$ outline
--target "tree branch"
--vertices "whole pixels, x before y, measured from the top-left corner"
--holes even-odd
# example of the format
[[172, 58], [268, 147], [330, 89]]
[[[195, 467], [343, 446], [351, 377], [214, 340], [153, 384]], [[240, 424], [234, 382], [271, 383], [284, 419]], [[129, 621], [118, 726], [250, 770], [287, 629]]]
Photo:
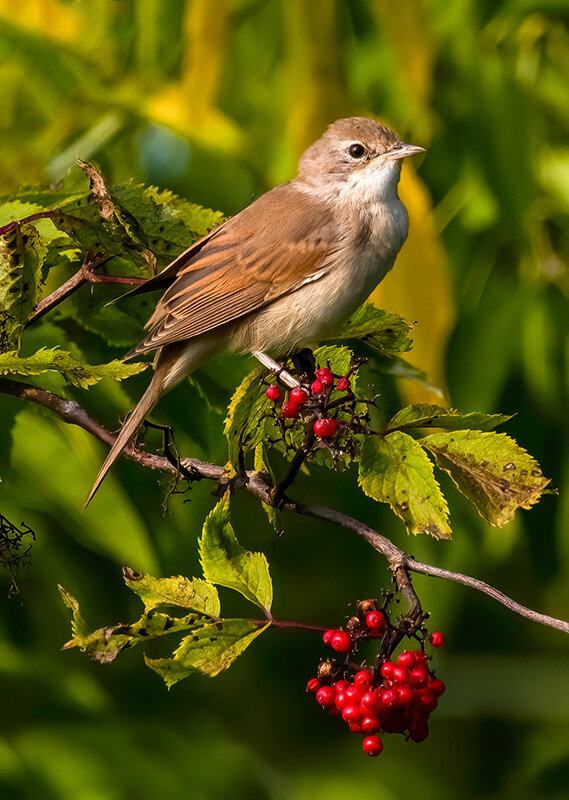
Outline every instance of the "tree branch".
[[[402, 593], [409, 604], [411, 612], [416, 606], [417, 599], [409, 579], [409, 572], [450, 580], [472, 588], [487, 595], [515, 613], [535, 622], [569, 633], [569, 623], [565, 621], [529, 609], [483, 581], [469, 576], [416, 561], [395, 545], [387, 538], [363, 523], [343, 513], [315, 504], [306, 505], [286, 499], [282, 509], [295, 513], [334, 523], [359, 535], [386, 558]], [[67, 423], [77, 425], [106, 444], [111, 445], [116, 437], [99, 423], [92, 419], [79, 404], [36, 386], [0, 376], [0, 392], [35, 403], [51, 410]], [[176, 467], [165, 457], [149, 453], [130, 444], [122, 453], [127, 458], [149, 468], [177, 475]], [[270, 504], [272, 488], [258, 472], [250, 471], [240, 484], [261, 501]], [[219, 482], [225, 476], [224, 467], [192, 458], [184, 458], [181, 463], [187, 469], [199, 473], [201, 477]]]

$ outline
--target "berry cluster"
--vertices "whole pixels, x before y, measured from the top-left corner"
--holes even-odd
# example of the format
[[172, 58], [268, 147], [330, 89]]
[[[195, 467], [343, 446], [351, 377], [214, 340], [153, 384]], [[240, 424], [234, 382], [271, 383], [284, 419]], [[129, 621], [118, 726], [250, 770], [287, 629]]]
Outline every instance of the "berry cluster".
[[[343, 665], [331, 659], [321, 662], [317, 677], [308, 681], [307, 691], [315, 694], [317, 702], [333, 716], [341, 716], [352, 732], [363, 735], [362, 748], [368, 756], [377, 756], [383, 751], [383, 743], [379, 733], [401, 733], [414, 742], [422, 742], [429, 734], [428, 720], [446, 686], [430, 669], [421, 638], [413, 633], [421, 642], [421, 649], [403, 650], [395, 659], [392, 653], [404, 636], [399, 629], [389, 623], [386, 609], [378, 610], [371, 599], [358, 604], [358, 617], [351, 618], [345, 629], [330, 629], [323, 634], [323, 641], [337, 653], [346, 655]], [[381, 637], [381, 646], [375, 669], [353, 663], [353, 655], [360, 641]], [[440, 647], [445, 643], [441, 632], [435, 632], [428, 638], [433, 647]]]
[[[337, 400], [331, 403], [330, 396], [334, 389], [341, 393], [348, 394], [347, 401], [353, 403], [354, 398], [351, 388], [349, 374], [339, 377], [334, 375], [332, 369], [328, 366], [316, 369], [315, 378], [311, 383], [309, 379], [304, 380], [301, 386], [292, 389], [281, 405], [280, 412], [280, 418], [294, 420], [298, 419], [302, 411], [307, 411], [313, 420], [312, 427], [315, 435], [321, 439], [330, 439], [335, 436], [338, 430], [339, 422], [336, 415], [332, 416], [328, 413], [333, 409], [337, 411], [342, 409], [343, 402]], [[282, 393], [276, 384], [270, 384], [266, 390], [266, 395], [269, 400], [275, 403], [279, 401]]]

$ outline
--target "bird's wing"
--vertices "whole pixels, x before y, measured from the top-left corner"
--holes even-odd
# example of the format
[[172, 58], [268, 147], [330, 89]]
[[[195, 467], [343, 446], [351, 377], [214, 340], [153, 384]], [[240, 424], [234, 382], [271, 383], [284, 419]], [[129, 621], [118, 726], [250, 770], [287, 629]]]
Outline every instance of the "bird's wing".
[[314, 202], [310, 196], [289, 184], [268, 192], [217, 230], [212, 238], [180, 265], [177, 277], [164, 293], [147, 325], [149, 333], [128, 357], [191, 338], [236, 320], [299, 288], [306, 283], [317, 280], [327, 274], [332, 252], [329, 241], [335, 241], [332, 212], [328, 207]]

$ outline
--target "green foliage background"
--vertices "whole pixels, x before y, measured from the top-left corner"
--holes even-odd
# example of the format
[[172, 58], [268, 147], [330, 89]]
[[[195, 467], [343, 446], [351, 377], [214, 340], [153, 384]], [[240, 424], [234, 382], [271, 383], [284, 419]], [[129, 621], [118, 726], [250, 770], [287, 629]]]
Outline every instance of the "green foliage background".
[[[400, 263], [380, 291], [383, 306], [417, 320], [418, 357], [447, 385], [452, 405], [462, 411], [517, 413], [507, 430], [536, 457], [561, 492], [499, 530], [490, 528], [453, 494], [454, 541], [407, 540], [402, 523], [357, 492], [353, 475], [313, 472], [294, 489], [296, 496], [340, 508], [383, 530], [416, 557], [484, 578], [529, 605], [559, 617], [569, 617], [569, 507], [567, 450], [569, 131], [569, 9], [563, 0], [493, 2], [426, 0], [216, 0], [168, 0], [20, 0], [16, 17], [12, 0], [0, 0], [0, 189], [6, 194], [20, 184], [79, 180], [71, 169], [77, 155], [97, 162], [108, 181], [147, 181], [230, 215], [278, 181], [291, 177], [299, 153], [336, 117], [355, 114], [377, 115], [395, 126], [404, 139], [428, 147], [417, 175], [409, 166], [402, 187], [414, 227]], [[164, 519], [156, 476], [119, 462], [87, 514], [80, 509], [104, 452], [88, 435], [7, 397], [0, 397], [0, 511], [17, 524], [22, 519], [38, 533], [32, 564], [18, 575], [19, 597], [2, 599], [0, 792], [11, 798], [101, 799], [173, 797], [382, 798], [420, 794], [423, 798], [566, 797], [569, 787], [569, 645], [562, 634], [519, 620], [490, 601], [454, 586], [416, 577], [415, 586], [449, 643], [437, 660], [449, 688], [433, 718], [431, 738], [417, 747], [391, 736], [379, 760], [364, 758], [354, 737], [318, 710], [303, 690], [323, 651], [314, 634], [268, 631], [225, 675], [185, 680], [169, 692], [133, 651], [108, 667], [87, 662], [78, 652], [60, 653], [70, 623], [55, 586], [61, 582], [78, 598], [92, 627], [133, 618], [137, 607], [122, 587], [121, 564], [158, 574], [197, 574], [196, 540], [214, 500], [206, 483], [171, 501]], [[286, 535], [277, 539], [253, 500], [237, 497], [231, 517], [242, 546], [267, 553], [275, 586], [274, 616], [332, 625], [341, 623], [348, 602], [375, 594], [389, 579], [383, 562], [349, 534], [312, 521], [286, 520]], [[161, 402], [156, 417], [175, 426], [181, 450], [222, 463], [226, 456], [219, 409], [250, 366], [248, 359], [219, 359], [203, 371], [197, 384], [182, 386]], [[37, 381], [78, 401], [112, 429], [140, 394], [147, 378], [144, 373], [119, 384], [105, 379], [87, 393], [53, 378]], [[99, 364], [125, 352], [54, 318], [38, 335], [32, 327], [23, 339], [29, 351], [58, 345]], [[416, 389], [394, 381], [380, 386], [387, 413], [395, 413]]]

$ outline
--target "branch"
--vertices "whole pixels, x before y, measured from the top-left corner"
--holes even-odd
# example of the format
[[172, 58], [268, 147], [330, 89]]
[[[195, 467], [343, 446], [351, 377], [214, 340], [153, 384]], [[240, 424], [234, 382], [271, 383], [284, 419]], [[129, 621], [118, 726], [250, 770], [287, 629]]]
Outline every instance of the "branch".
[[[387, 538], [363, 523], [343, 513], [318, 505], [297, 503], [287, 499], [281, 508], [291, 512], [334, 523], [359, 535], [387, 559], [398, 584], [412, 611], [416, 603], [416, 597], [407, 573], [412, 572], [438, 578], [444, 578], [470, 587], [487, 595], [515, 613], [528, 619], [569, 634], [569, 622], [534, 611], [518, 603], [497, 589], [478, 579], [416, 561], [395, 545]], [[106, 444], [111, 446], [116, 437], [99, 423], [92, 419], [79, 404], [36, 386], [0, 376], [0, 392], [35, 403], [51, 410], [67, 423], [79, 426]], [[149, 468], [178, 475], [176, 467], [165, 457], [149, 453], [133, 445], [129, 445], [122, 453], [127, 458]], [[192, 458], [186, 458], [181, 461], [182, 466], [188, 470], [197, 472], [203, 478], [219, 481], [225, 477], [224, 467]], [[241, 484], [252, 494], [263, 502], [270, 504], [272, 488], [258, 472], [250, 471]]]

